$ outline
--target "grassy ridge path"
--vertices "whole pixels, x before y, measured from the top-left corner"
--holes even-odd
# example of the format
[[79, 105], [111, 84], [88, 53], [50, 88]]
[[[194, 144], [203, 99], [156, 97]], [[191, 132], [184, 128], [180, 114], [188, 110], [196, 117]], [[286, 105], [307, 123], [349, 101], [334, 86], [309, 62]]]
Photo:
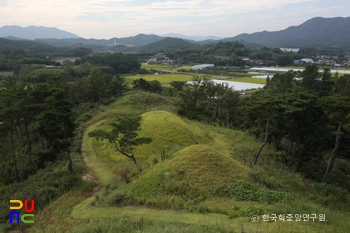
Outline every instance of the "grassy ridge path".
[[100, 161], [95, 152], [93, 147], [93, 143], [94, 138], [89, 137], [88, 134], [89, 133], [94, 130], [104, 122], [106, 120], [101, 120], [89, 126], [85, 132], [84, 133], [82, 147], [82, 151], [83, 159], [85, 163], [89, 168], [95, 172], [101, 185], [107, 185], [111, 183], [115, 180], [115, 178], [112, 172], [104, 165], [102, 161]]
[[[242, 229], [243, 226], [245, 232], [278, 232], [281, 227], [281, 223], [271, 224], [265, 224], [261, 221], [255, 224], [251, 222], [249, 218], [241, 218], [229, 219], [227, 215], [215, 214], [207, 214], [191, 213], [183, 211], [161, 210], [152, 209], [144, 207], [127, 206], [123, 207], [102, 207], [92, 206], [91, 203], [95, 201], [95, 195], [101, 193], [103, 190], [102, 186], [101, 188], [90, 197], [81, 202], [73, 208], [72, 217], [78, 219], [97, 219], [114, 218], [127, 216], [137, 218], [142, 218], [146, 220], [157, 221], [182, 223], [186, 224], [207, 225], [216, 225], [214, 224], [224, 225], [232, 229]], [[112, 183], [115, 179], [113, 174], [104, 163], [97, 156], [94, 150], [92, 142], [93, 138], [88, 137], [88, 133], [92, 131], [102, 124], [104, 120], [91, 124], [84, 133], [82, 148], [83, 160], [90, 169], [95, 172], [101, 185], [104, 186]], [[286, 223], [282, 223], [282, 225], [286, 225]]]
[[[95, 200], [94, 196], [91, 196], [75, 206], [72, 212], [72, 218], [97, 218], [116, 217], [125, 216], [142, 217], [150, 220], [163, 221], [176, 222], [192, 224], [211, 224], [220, 223], [233, 224], [237, 226], [238, 222], [228, 219], [226, 215], [212, 214], [202, 214], [190, 213], [182, 211], [158, 210], [141, 207], [128, 206], [124, 207], [94, 207], [89, 204]], [[89, 126], [84, 133], [82, 148], [83, 154], [83, 159], [87, 166], [96, 173], [97, 176], [101, 185], [106, 185], [111, 183], [115, 178], [112, 172], [98, 158], [93, 148], [92, 142], [93, 138], [88, 137], [88, 133], [95, 129], [105, 121], [99, 121]]]

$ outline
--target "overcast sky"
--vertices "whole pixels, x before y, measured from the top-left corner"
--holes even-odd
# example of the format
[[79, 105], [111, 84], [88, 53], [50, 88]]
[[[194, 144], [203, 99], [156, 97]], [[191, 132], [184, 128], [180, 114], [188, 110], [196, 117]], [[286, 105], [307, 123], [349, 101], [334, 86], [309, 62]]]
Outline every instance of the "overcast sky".
[[8, 25], [29, 26], [33, 25], [38, 26], [54, 27], [74, 33], [85, 38], [106, 38], [132, 36], [141, 33], [163, 35], [170, 32], [188, 35], [213, 35], [221, 37], [231, 37], [245, 32], [249, 33], [266, 30], [270, 31], [281, 30], [294, 25], [298, 25], [313, 17], [350, 17], [350, 0], [344, 0], [212, 0], [175, 0], [167, 1], [157, 0], [135, 1], [125, 0], [0, 0], [0, 26]]

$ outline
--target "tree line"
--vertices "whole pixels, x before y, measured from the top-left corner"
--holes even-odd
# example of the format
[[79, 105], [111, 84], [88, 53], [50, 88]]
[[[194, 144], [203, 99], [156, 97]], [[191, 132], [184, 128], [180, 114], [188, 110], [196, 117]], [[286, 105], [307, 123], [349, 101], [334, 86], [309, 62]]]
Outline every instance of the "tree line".
[[[228, 65], [233, 66], [243, 66], [248, 64], [240, 58], [246, 57], [252, 60], [257, 60], [264, 61], [264, 65], [279, 65], [283, 66], [288, 65], [292, 65], [294, 60], [300, 59], [304, 56], [300, 53], [283, 53], [280, 49], [274, 48], [265, 48], [267, 47], [251, 49], [238, 42], [220, 42], [215, 44], [210, 44], [198, 47], [173, 50], [168, 49], [167, 51], [163, 51], [165, 55], [169, 57], [178, 61], [183, 64], [209, 63], [214, 64], [217, 66], [224, 66]], [[260, 64], [251, 63], [250, 64], [258, 65]]]
[[[73, 170], [71, 155], [71, 145], [77, 127], [79, 114], [84, 113], [85, 109], [91, 109], [85, 106], [93, 106], [108, 103], [121, 95], [128, 89], [123, 76], [116, 74], [109, 74], [107, 65], [103, 63], [99, 66], [86, 63], [74, 66], [69, 63], [65, 63], [58, 73], [53, 72], [49, 74], [45, 72], [34, 81], [28, 74], [31, 69], [25, 66], [21, 68], [19, 73], [5, 79], [0, 90], [0, 138], [2, 142], [0, 146], [0, 175], [2, 184], [24, 180], [30, 175], [45, 167], [47, 163], [62, 159], [66, 159], [69, 172]], [[135, 59], [125, 55], [125, 60], [121, 60], [121, 55], [117, 55], [119, 60], [114, 61], [115, 68], [121, 66], [129, 61], [133, 64], [129, 67], [139, 67], [140, 63]], [[69, 77], [76, 81], [70, 83], [66, 82]]]
[[[179, 114], [189, 118], [223, 126], [247, 130], [262, 141], [261, 146], [257, 150], [253, 164], [258, 163], [260, 154], [266, 144], [270, 144], [276, 149], [276, 153], [271, 155], [271, 159], [275, 159], [283, 163], [293, 171], [303, 173], [306, 177], [325, 182], [335, 183], [350, 191], [350, 182], [346, 179], [348, 175], [350, 147], [349, 141], [350, 137], [350, 75], [332, 77], [330, 70], [326, 68], [323, 72], [319, 72], [319, 68], [314, 65], [308, 67], [302, 72], [290, 72], [283, 74], [275, 74], [272, 79], [268, 77], [266, 86], [248, 96], [241, 96], [226, 85], [214, 83], [204, 77], [195, 77], [190, 84], [175, 82], [171, 83], [177, 97], [177, 110]], [[337, 158], [345, 163], [338, 163], [336, 169], [333, 169]]]

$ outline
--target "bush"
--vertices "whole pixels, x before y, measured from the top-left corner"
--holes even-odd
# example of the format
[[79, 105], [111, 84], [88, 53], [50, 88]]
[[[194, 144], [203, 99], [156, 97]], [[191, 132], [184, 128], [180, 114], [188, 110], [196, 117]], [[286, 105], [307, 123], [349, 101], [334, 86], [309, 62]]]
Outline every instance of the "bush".
[[43, 202], [48, 203], [46, 202], [50, 202], [59, 194], [59, 190], [58, 189], [53, 187], [46, 186], [42, 188], [41, 188], [38, 193], [38, 199]]
[[285, 200], [292, 198], [292, 194], [288, 192], [271, 190], [262, 187], [256, 184], [241, 180], [240, 180], [230, 186], [227, 186], [224, 190], [224, 191], [227, 195], [235, 200], [242, 201], [255, 201], [267, 204], [269, 204]]
[[207, 213], [211, 212], [210, 211], [207, 205], [204, 205], [202, 204], [198, 206], [198, 212], [203, 214]]
[[263, 208], [259, 206], [248, 206], [250, 207], [243, 208], [239, 210], [240, 215], [248, 217], [250, 217], [254, 215], [262, 215], [266, 213], [266, 210]]

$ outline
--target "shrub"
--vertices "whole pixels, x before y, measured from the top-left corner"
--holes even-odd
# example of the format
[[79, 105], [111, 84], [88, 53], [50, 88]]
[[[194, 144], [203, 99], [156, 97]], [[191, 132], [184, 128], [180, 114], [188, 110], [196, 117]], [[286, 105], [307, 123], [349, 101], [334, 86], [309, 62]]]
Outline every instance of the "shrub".
[[229, 196], [235, 200], [242, 201], [255, 201], [267, 204], [269, 204], [281, 201], [286, 200], [292, 197], [292, 194], [288, 192], [271, 190], [262, 187], [256, 184], [241, 180], [238, 181], [232, 185], [225, 188], [224, 187], [224, 192]]
[[119, 172], [118, 174], [122, 182], [129, 183], [131, 178], [131, 170], [127, 168], [125, 169], [124, 169], [120, 171]]
[[203, 214], [208, 213], [210, 212], [210, 211], [207, 205], [204, 205], [202, 204], [198, 206], [198, 212], [201, 213], [205, 213]]
[[259, 206], [248, 206], [250, 207], [243, 208], [239, 210], [240, 215], [248, 217], [250, 217], [254, 215], [262, 215], [266, 213], [266, 210], [263, 208]]
[[49, 202], [55, 198], [59, 193], [59, 191], [58, 189], [53, 187], [46, 186], [42, 188], [41, 188], [38, 193], [38, 199], [43, 202]]

